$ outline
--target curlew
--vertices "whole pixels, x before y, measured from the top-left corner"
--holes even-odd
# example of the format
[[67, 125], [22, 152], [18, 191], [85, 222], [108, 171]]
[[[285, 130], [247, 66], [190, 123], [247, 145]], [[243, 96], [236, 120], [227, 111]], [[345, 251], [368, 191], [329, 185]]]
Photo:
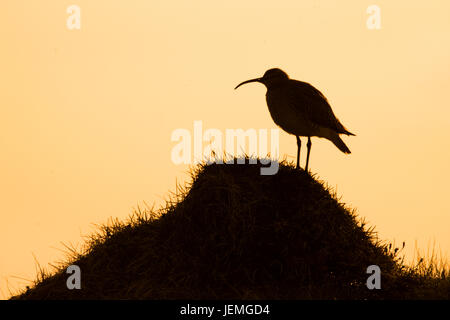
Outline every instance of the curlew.
[[274, 68], [266, 71], [262, 77], [245, 81], [236, 86], [235, 89], [244, 84], [252, 82], [259, 82], [265, 85], [267, 89], [266, 100], [270, 114], [274, 122], [285, 131], [296, 136], [298, 149], [297, 154], [297, 169], [299, 166], [301, 143], [300, 136], [308, 137], [305, 171], [308, 172], [309, 158], [312, 144], [310, 138], [314, 136], [328, 139], [340, 150], [347, 154], [352, 153], [339, 136], [339, 134], [354, 135], [345, 128], [335, 116], [325, 96], [311, 84], [289, 78], [285, 72], [278, 68]]

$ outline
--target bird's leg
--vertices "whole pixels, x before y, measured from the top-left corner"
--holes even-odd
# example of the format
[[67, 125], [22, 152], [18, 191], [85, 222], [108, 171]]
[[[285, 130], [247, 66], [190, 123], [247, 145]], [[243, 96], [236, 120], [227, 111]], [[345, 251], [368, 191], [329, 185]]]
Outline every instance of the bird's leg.
[[308, 172], [308, 169], [309, 159], [311, 147], [312, 145], [310, 137], [308, 135], [307, 151], [307, 158], [306, 162], [305, 171]]
[[297, 169], [301, 166], [299, 166], [300, 157], [301, 141], [299, 137], [300, 136], [296, 136], [298, 149], [297, 154], [297, 165], [296, 167]]

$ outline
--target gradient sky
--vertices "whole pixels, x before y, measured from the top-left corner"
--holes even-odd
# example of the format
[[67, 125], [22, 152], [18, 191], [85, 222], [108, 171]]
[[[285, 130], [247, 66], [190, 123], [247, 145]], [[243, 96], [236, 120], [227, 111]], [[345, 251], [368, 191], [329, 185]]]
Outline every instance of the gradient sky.
[[[180, 127], [193, 131], [193, 120], [202, 120], [204, 129], [276, 128], [265, 105], [265, 88], [259, 84], [250, 84], [234, 91], [234, 87], [242, 81], [261, 76], [269, 67], [280, 67], [293, 78], [311, 83], [325, 93], [341, 122], [358, 136], [343, 138], [353, 153], [345, 156], [328, 141], [314, 137], [310, 161], [310, 169], [337, 191], [338, 196], [379, 232], [380, 238], [400, 245], [406, 240], [406, 252], [411, 259], [416, 246], [425, 253], [434, 243], [444, 259], [450, 252], [450, 203], [449, 199], [450, 161], [450, 2], [446, 0], [357, 0], [273, 1], [251, 0], [240, 1], [71, 0], [2, 0], [0, 4], [0, 30], [2, 45], [0, 53], [0, 298], [5, 298], [35, 277], [36, 260], [44, 267], [63, 258], [64, 243], [79, 246], [90, 233], [111, 217], [123, 220], [138, 206], [161, 205], [178, 184], [188, 180], [188, 165], [175, 165], [171, 160], [172, 132]], [[296, 154], [295, 137], [282, 132], [280, 136], [280, 156], [294, 161]], [[72, 3], [81, 7], [81, 30], [70, 30], [66, 27], [67, 9]], [[368, 6], [377, 4], [381, 10], [381, 30], [369, 30], [366, 25]]]

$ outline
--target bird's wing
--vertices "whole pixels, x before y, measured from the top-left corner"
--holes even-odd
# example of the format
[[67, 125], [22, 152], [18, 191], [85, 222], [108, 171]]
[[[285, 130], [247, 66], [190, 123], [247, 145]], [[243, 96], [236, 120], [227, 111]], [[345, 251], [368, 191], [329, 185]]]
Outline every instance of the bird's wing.
[[296, 101], [296, 109], [301, 112], [314, 124], [334, 130], [338, 133], [348, 134], [352, 135], [340, 122], [334, 114], [328, 101], [324, 95], [317, 89], [308, 83], [291, 79], [290, 93], [294, 95], [293, 101]]

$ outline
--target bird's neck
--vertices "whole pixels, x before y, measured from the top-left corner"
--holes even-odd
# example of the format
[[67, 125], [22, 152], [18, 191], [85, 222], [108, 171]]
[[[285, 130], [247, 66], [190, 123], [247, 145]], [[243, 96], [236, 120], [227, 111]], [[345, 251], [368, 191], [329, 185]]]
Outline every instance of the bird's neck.
[[273, 82], [266, 84], [267, 89], [270, 90], [276, 89], [284, 86], [285, 84], [286, 86], [286, 81], [277, 81]]

